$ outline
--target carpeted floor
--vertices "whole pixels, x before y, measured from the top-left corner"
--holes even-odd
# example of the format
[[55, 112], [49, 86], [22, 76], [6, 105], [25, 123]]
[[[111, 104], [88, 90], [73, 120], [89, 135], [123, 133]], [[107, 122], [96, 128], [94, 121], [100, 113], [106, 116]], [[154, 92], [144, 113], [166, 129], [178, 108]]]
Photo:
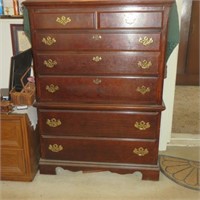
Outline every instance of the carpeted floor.
[[173, 181], [180, 185], [184, 186], [184, 187], [196, 190], [200, 190], [200, 162], [186, 159], [169, 156], [163, 155], [161, 155], [159, 160], [160, 162], [160, 166], [162, 173], [172, 180]]
[[[145, 181], [141, 180], [141, 173], [121, 175], [115, 173], [105, 172], [88, 173], [64, 171], [59, 169], [57, 175], [42, 175], [38, 172], [34, 180], [30, 183], [24, 182], [4, 181], [0, 181], [0, 200], [200, 200], [200, 191], [190, 189], [182, 186], [171, 180], [160, 171], [160, 181]], [[160, 152], [161, 155], [174, 156], [186, 159], [198, 160], [199, 156], [199, 147], [170, 147], [166, 151]]]
[[200, 134], [200, 87], [198, 86], [176, 86], [175, 91], [174, 110], [173, 115], [172, 132], [175, 133], [183, 133]]

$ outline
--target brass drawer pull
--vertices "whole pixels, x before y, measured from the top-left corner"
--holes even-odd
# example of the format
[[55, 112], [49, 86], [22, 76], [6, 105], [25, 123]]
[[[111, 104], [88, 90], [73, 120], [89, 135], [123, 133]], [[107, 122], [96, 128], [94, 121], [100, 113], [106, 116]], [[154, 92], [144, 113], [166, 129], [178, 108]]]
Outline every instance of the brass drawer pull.
[[127, 17], [126, 19], [125, 17], [125, 22], [130, 25], [135, 23], [136, 19], [137, 18], [133, 18]]
[[57, 17], [56, 22], [60, 23], [60, 24], [64, 25], [64, 26], [72, 21], [70, 17], [60, 16], [62, 17]]
[[137, 63], [138, 67], [142, 68], [143, 69], [148, 69], [152, 66], [152, 62], [151, 61], [143, 60], [144, 61], [140, 61]]
[[149, 152], [147, 148], [144, 149], [143, 147], [139, 147], [138, 150], [136, 147], [133, 151], [133, 153], [136, 154], [141, 157], [147, 155]]
[[136, 91], [142, 94], [143, 95], [147, 94], [146, 93], [150, 92], [150, 88], [145, 86], [140, 86], [142, 87], [137, 87]]
[[98, 85], [99, 84], [102, 82], [101, 79], [96, 78], [96, 79], [93, 80], [93, 83]]
[[100, 56], [96, 56], [91, 59], [95, 62], [100, 62], [102, 59], [102, 57]]
[[55, 118], [51, 118], [53, 119], [47, 119], [46, 124], [49, 126], [54, 128], [60, 126], [62, 124], [59, 118], [57, 121]]
[[139, 42], [145, 46], [147, 46], [153, 43], [154, 42], [152, 38], [148, 38], [147, 36], [144, 36], [144, 38], [139, 37], [141, 38], [139, 38]]
[[56, 64], [57, 66], [57, 63], [54, 59], [54, 61], [51, 59], [47, 59], [49, 60], [44, 60], [44, 63], [43, 63], [46, 67], [51, 68], [53, 68]]
[[49, 36], [46, 37], [48, 38], [43, 38], [42, 41], [44, 44], [50, 46], [54, 44], [55, 42], [56, 44], [56, 39]]
[[63, 146], [61, 145], [55, 144], [51, 145], [51, 143], [48, 148], [49, 150], [56, 153], [63, 150]]
[[136, 122], [134, 125], [136, 128], [142, 131], [147, 129], [150, 128], [150, 124], [151, 123], [142, 121], [140, 122]]
[[96, 34], [92, 36], [92, 39], [98, 41], [96, 40], [101, 40], [102, 38], [103, 37], [99, 34]]
[[46, 90], [51, 93], [54, 93], [59, 90], [59, 87], [54, 85], [55, 84], [51, 84], [46, 86]]

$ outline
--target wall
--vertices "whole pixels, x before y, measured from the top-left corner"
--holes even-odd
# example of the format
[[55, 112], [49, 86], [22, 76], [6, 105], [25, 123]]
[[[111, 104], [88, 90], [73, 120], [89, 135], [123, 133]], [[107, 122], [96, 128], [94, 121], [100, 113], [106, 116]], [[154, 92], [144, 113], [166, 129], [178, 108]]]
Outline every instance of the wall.
[[10, 65], [11, 56], [13, 55], [12, 50], [11, 34], [10, 29], [10, 24], [21, 24], [23, 23], [23, 19], [0, 19], [0, 88], [8, 88], [9, 84]]
[[[161, 125], [160, 132], [161, 132], [159, 148], [161, 150], [166, 150], [167, 144], [169, 142], [170, 142], [171, 137], [173, 113], [174, 100], [175, 88], [176, 76], [177, 66], [178, 52], [179, 44], [174, 50], [169, 59], [167, 63], [167, 77], [164, 82], [164, 87], [163, 98], [166, 108], [166, 109], [163, 113], [162, 111]], [[180, 28], [182, 1], [182, 0], [176, 0], [178, 10], [179, 18], [179, 26]]]

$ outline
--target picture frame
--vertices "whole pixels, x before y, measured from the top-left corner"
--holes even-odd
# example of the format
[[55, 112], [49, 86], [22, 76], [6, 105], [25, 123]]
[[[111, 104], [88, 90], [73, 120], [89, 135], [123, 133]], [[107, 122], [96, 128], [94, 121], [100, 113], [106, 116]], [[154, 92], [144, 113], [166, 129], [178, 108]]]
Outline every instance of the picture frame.
[[13, 55], [16, 55], [26, 50], [31, 48], [31, 44], [28, 37], [27, 36], [24, 31], [23, 24], [10, 24], [11, 38], [12, 43], [12, 47]]

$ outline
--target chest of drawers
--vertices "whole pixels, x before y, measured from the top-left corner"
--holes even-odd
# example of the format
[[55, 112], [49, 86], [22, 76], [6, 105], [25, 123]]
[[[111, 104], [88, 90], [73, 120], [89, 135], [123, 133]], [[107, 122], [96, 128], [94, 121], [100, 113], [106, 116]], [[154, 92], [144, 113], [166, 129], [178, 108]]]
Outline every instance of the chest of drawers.
[[46, 174], [54, 174], [56, 166], [74, 171], [81, 170], [107, 170], [119, 173], [132, 173], [139, 170], [143, 175], [143, 179], [158, 180], [159, 176], [158, 156], [159, 134], [161, 113], [164, 108], [162, 100], [162, 95], [165, 66], [165, 55], [167, 32], [168, 14], [173, 0], [115, 0], [91, 1], [74, 0], [70, 1], [66, 0], [58, 1], [48, 0], [28, 0], [23, 4], [28, 8], [31, 27], [31, 35], [34, 59], [34, 70], [36, 79], [37, 99], [36, 105], [38, 110], [41, 151], [40, 172]]

